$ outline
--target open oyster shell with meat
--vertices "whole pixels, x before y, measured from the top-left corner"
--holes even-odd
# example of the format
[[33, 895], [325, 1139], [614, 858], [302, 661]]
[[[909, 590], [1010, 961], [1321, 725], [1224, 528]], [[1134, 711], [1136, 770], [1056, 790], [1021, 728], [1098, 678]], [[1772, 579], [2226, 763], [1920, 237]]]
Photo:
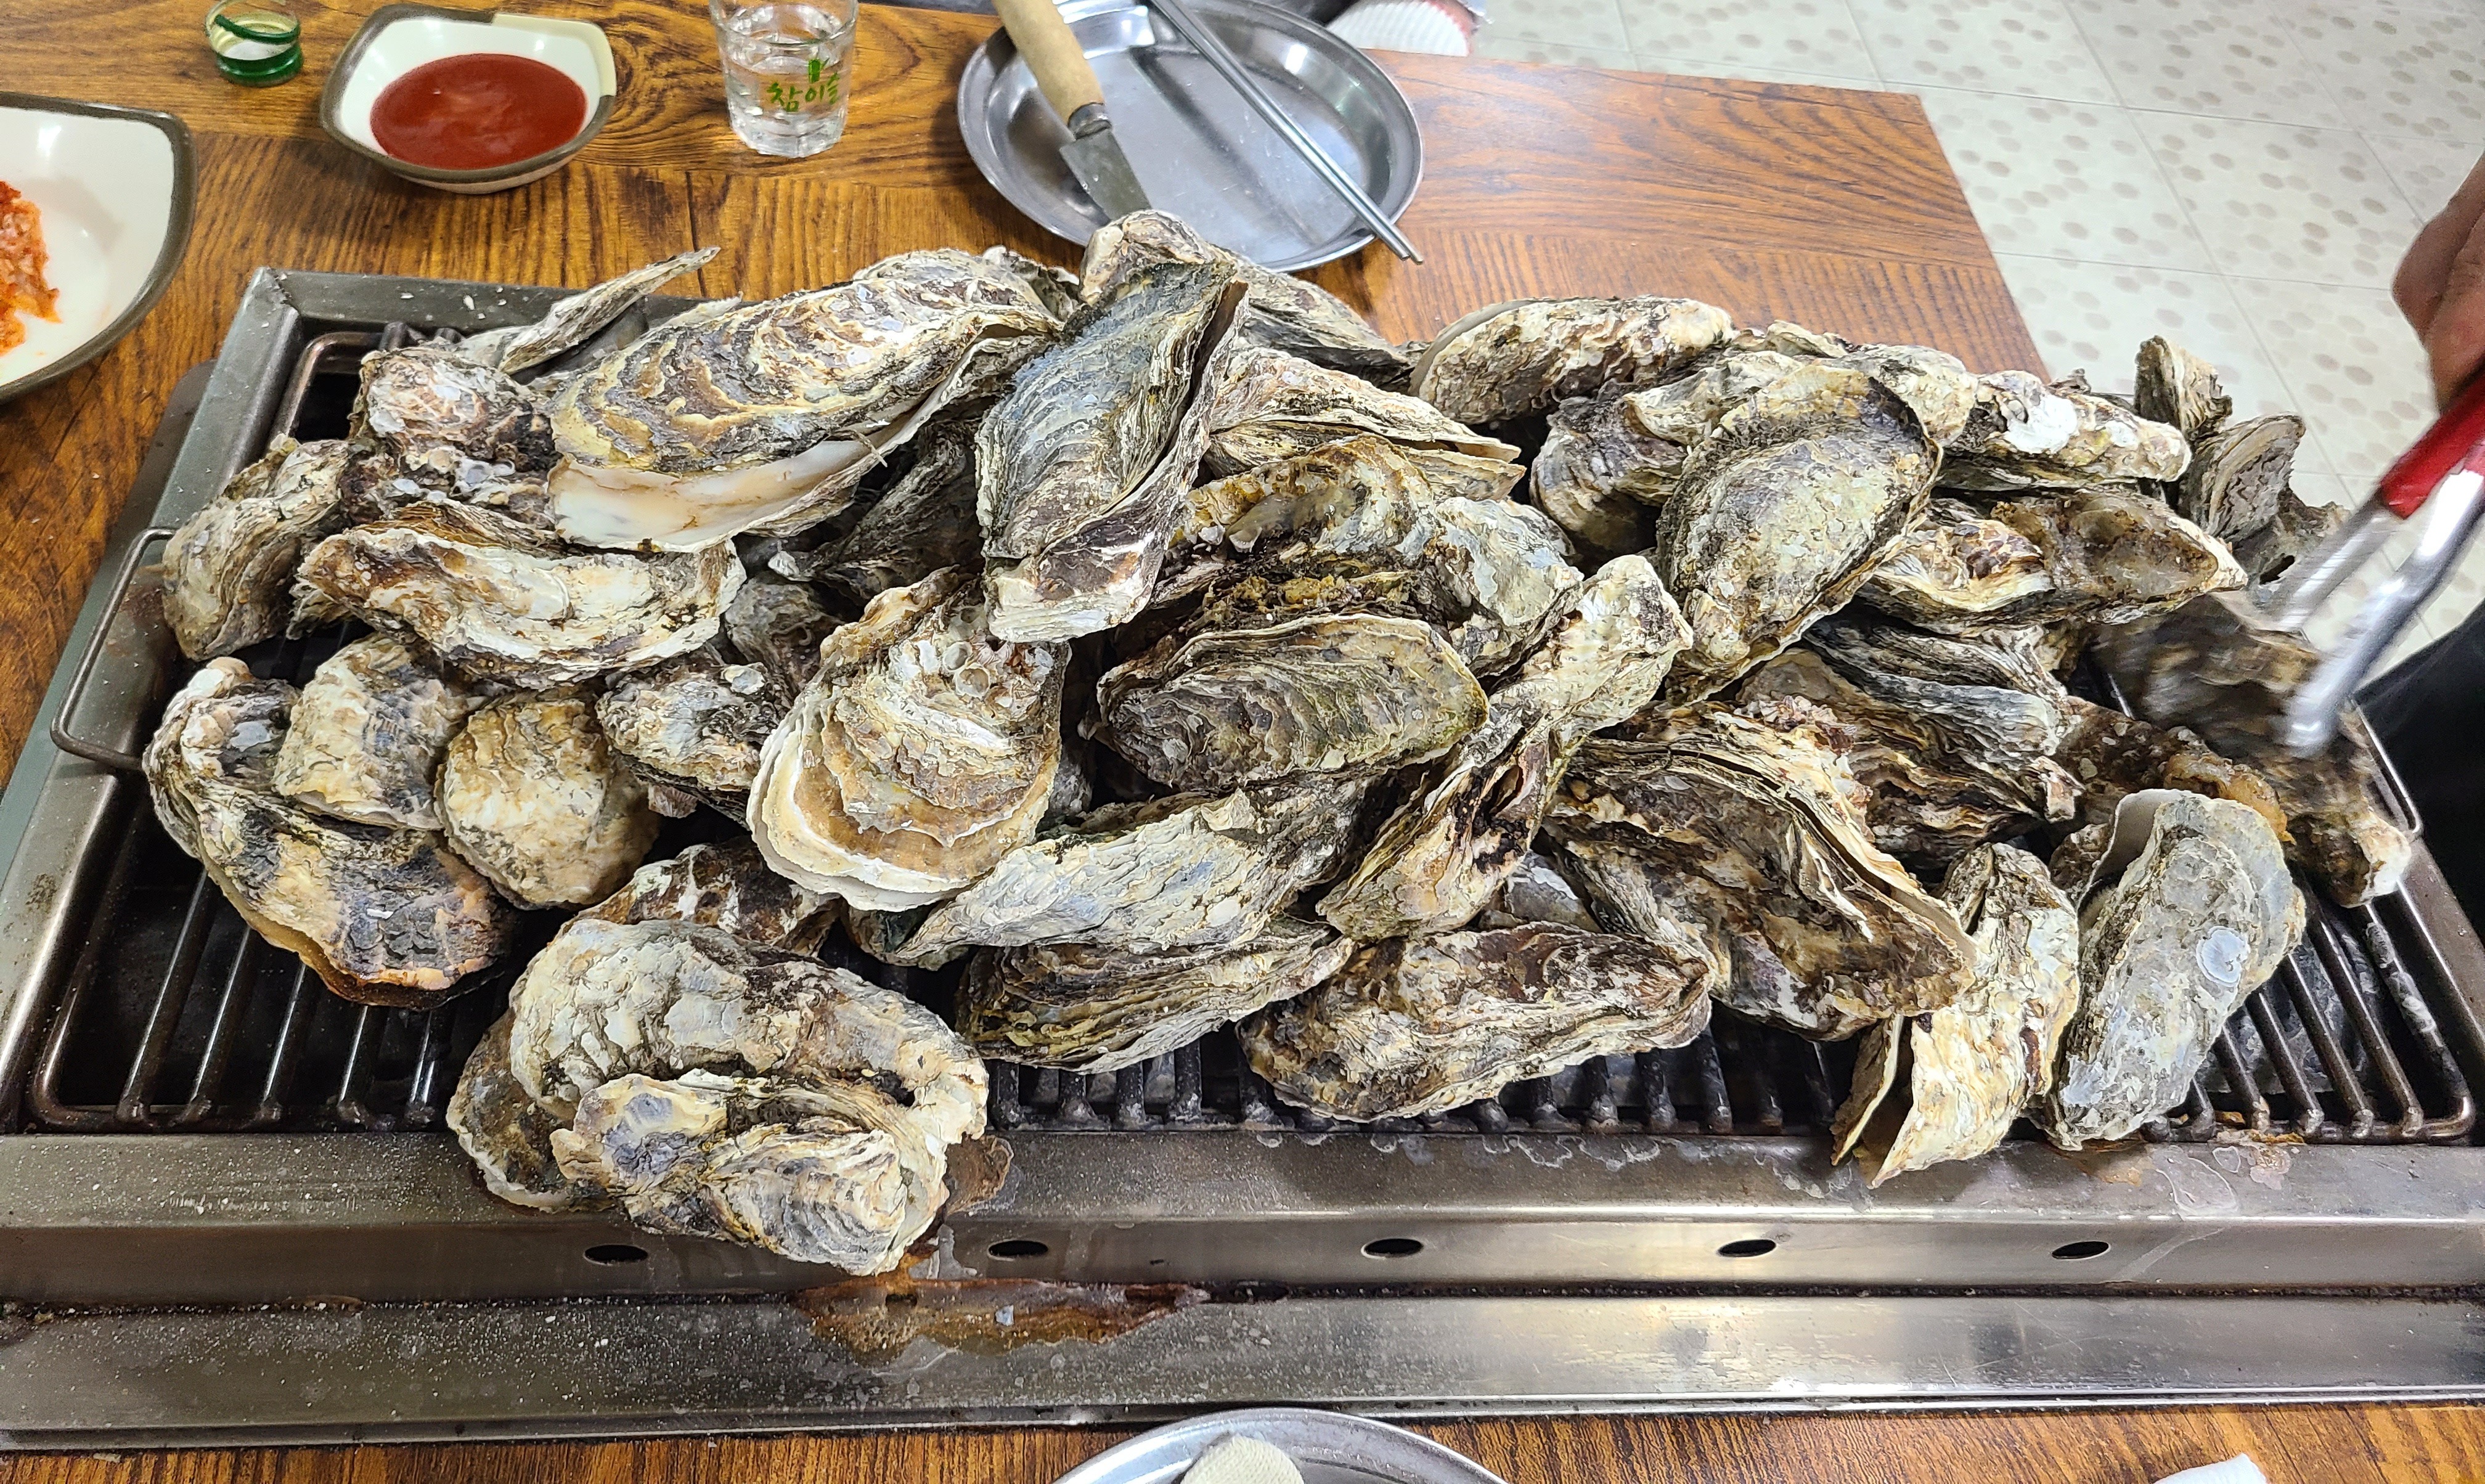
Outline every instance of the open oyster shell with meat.
[[2216, 1034], [2251, 992], [2268, 978], [2302, 936], [2306, 910], [2270, 826], [2245, 805], [2165, 789], [2130, 794], [2117, 809], [2112, 837], [2081, 912], [2081, 1003], [2063, 1036], [2055, 1085], [2034, 1114], [2048, 1138], [2064, 1149], [2125, 1137], [2149, 1118], [2184, 1100]]
[[320, 664], [301, 692], [269, 780], [277, 791], [327, 815], [368, 824], [437, 830], [443, 826], [434, 792], [435, 776], [451, 740], [490, 694], [446, 672], [419, 643], [392, 634], [374, 633], [348, 643]]
[[1400, 939], [1364, 947], [1310, 992], [1262, 1010], [1238, 1031], [1251, 1067], [1288, 1103], [1355, 1122], [1442, 1113], [1493, 1094], [1511, 1083], [1597, 1056], [1687, 1045], [1707, 1026], [1713, 959], [1689, 933], [1664, 930], [1627, 937], [1539, 921], [1509, 928]]
[[1354, 949], [1352, 943], [1316, 924], [1281, 916], [1270, 920], [1260, 935], [1241, 944], [1142, 952], [1094, 944], [1065, 943], [976, 951], [958, 994], [956, 1023], [961, 1033], [982, 1054], [1024, 1064], [1088, 1073], [1112, 1072], [1173, 1052], [1269, 1004], [1299, 995], [1334, 973]]
[[2071, 488], [2135, 481], [2171, 481], [2183, 475], [2193, 453], [2180, 428], [2143, 417], [2127, 406], [2091, 392], [2076, 376], [2048, 385], [2031, 371], [2007, 371], [1986, 374], [1964, 430], [1950, 443], [1941, 480], [1946, 486], [1974, 490], [2014, 490], [2040, 487]]
[[1824, 362], [1802, 363], [1720, 417], [1714, 430], [1689, 453], [1676, 486], [1659, 508], [1649, 560], [1680, 606], [1693, 639], [1675, 663], [1667, 693], [1677, 702], [1698, 701], [1721, 689], [1801, 636], [1816, 619], [1846, 604], [1884, 558], [1898, 546], [1925, 505], [1940, 454], [1913, 409], [1862, 371]]
[[1652, 742], [1593, 741], [1583, 747], [1546, 813], [1545, 832], [1561, 844], [1563, 863], [1592, 897], [1598, 920], [1614, 929], [1652, 937], [1685, 930], [1703, 938], [1728, 969], [1709, 987], [1721, 1003], [1816, 1038], [1838, 1039], [1883, 1019], [1938, 1009], [1956, 999], [1975, 964], [1975, 948], [1952, 912], [1871, 842], [1855, 782], [1836, 756], [1803, 733], [1784, 733], [1730, 713], [1695, 715]]
[[626, 880], [651, 846], [661, 822], [648, 805], [646, 788], [614, 749], [598, 722], [595, 701], [573, 690], [505, 696], [477, 710], [448, 746], [438, 776], [438, 803], [448, 839], [510, 899], [526, 907], [582, 905], [603, 899]]
[[948, 404], [989, 395], [1051, 339], [1059, 323], [1031, 280], [1005, 261], [945, 249], [902, 254], [873, 264], [843, 285], [670, 321], [561, 382], [546, 406], [560, 460], [548, 481], [552, 518], [568, 539], [598, 546], [691, 550], [746, 531], [790, 531], [823, 520], [850, 504], [855, 486], [879, 458]]
[[1066, 341], [1028, 365], [978, 427], [975, 452], [977, 499], [995, 633], [1016, 642], [1062, 641], [1126, 621], [1147, 604], [1207, 442], [1209, 401], [1221, 377], [1243, 290], [1228, 262], [1191, 263], [1168, 261], [1136, 268], [1107, 299], [1082, 310], [1066, 328]]
[[1733, 331], [1731, 316], [1722, 309], [1694, 300], [1645, 296], [1622, 299], [1595, 298], [1522, 300], [1483, 309], [1455, 321], [1424, 350], [1412, 372], [1411, 391], [1461, 423], [1487, 423], [1544, 410], [1562, 398], [1586, 395], [1610, 383], [1643, 383], [1718, 344]]
[[1886, 1020], [1867, 1031], [1858, 1049], [1856, 1081], [1834, 1121], [1834, 1152], [1839, 1158], [1860, 1149], [1872, 1161], [1871, 1185], [1940, 1162], [1977, 1158], [1997, 1146], [2021, 1112], [2049, 1091], [2062, 1036], [2079, 1004], [2080, 928], [2077, 914], [2036, 858], [2008, 845], [1980, 846], [1952, 862], [1940, 891], [1978, 948], [1975, 976], [1952, 1004], [1920, 1017]]
[[304, 444], [280, 436], [262, 457], [237, 473], [217, 497], [182, 522], [165, 548], [161, 590], [164, 615], [183, 653], [195, 660], [226, 655], [285, 631], [293, 607], [289, 585], [304, 551], [344, 525], [340, 483], [349, 451], [337, 439]]
[[750, 785], [757, 774], [762, 748], [790, 709], [792, 694], [761, 666], [729, 663], [712, 647], [616, 677], [594, 701], [595, 718], [608, 746], [651, 789], [670, 789], [709, 804], [738, 820], [747, 814]]
[[2163, 504], [2130, 486], [2104, 485], [1980, 505], [1936, 497], [1897, 548], [1871, 573], [1859, 595], [1873, 608], [1933, 630], [1967, 634], [1993, 625], [2125, 622], [2178, 607], [2207, 592], [2243, 589], [2249, 578], [2225, 543]]
[[984, 593], [970, 573], [952, 567], [907, 588], [888, 590], [823, 644], [820, 666], [761, 751], [747, 815], [751, 834], [774, 868], [809, 890], [836, 894], [858, 907], [880, 912], [924, 906], [965, 890], [1037, 833], [1061, 758], [1060, 711], [1069, 655], [1062, 646], [1004, 642], [994, 635]]
[[383, 630], [414, 634], [452, 669], [471, 676], [525, 687], [559, 685], [652, 663], [697, 648], [717, 636], [724, 608], [743, 585], [744, 570], [729, 545], [651, 556], [574, 548], [489, 509], [427, 501], [410, 505], [392, 517], [341, 532], [314, 546], [301, 563], [297, 588]]
[[1355, 376], [1270, 347], [1240, 347], [1229, 359], [1215, 386], [1208, 417], [1210, 436], [1204, 461], [1207, 471], [1219, 476], [1247, 470], [1363, 433], [1387, 438], [1441, 494], [1491, 500], [1507, 495], [1523, 474], [1515, 446], [1473, 429], [1417, 397], [1382, 390]]
[[238, 661], [217, 658], [200, 670], [173, 699], [142, 760], [156, 812], [175, 843], [197, 861], [247, 922], [270, 943], [299, 955], [338, 995], [366, 1003], [427, 1007], [441, 1001], [505, 950], [515, 917], [478, 874], [432, 831], [359, 824], [326, 817], [278, 793], [270, 782], [296, 693], [285, 682], [256, 680]]

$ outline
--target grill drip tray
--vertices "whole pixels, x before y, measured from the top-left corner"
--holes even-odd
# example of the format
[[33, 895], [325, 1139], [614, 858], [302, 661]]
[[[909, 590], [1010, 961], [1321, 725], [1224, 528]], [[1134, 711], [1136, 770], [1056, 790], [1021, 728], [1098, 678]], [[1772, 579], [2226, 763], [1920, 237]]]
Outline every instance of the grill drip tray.
[[[138, 780], [82, 756], [128, 753], [180, 668], [157, 618], [99, 581], [68, 652], [96, 656], [79, 695], [65, 664], [40, 715], [57, 739], [30, 743], [0, 808], [0, 1441], [531, 1434], [1141, 1416], [1195, 1405], [1302, 1400], [1374, 1410], [2038, 1402], [2485, 1393], [2471, 1288], [2485, 1274], [2485, 1162], [2473, 1126], [2485, 953], [2427, 857], [2398, 897], [2344, 912], [2316, 897], [2307, 943], [2226, 1029], [2187, 1105], [2126, 1149], [2064, 1156], [2031, 1139], [1870, 1192], [1818, 1137], [1845, 1088], [1853, 1056], [1731, 1018], [1681, 1051], [1595, 1059], [1438, 1118], [1351, 1129], [1283, 1108], [1222, 1033], [1120, 1074], [1089, 1078], [995, 1063], [991, 1122], [1015, 1156], [999, 1193], [947, 1223], [930, 1287], [786, 1297], [822, 1274], [762, 1253], [491, 1201], [439, 1124], [456, 1071], [505, 995], [505, 976], [429, 1013], [350, 1006], [252, 934], [155, 824]], [[359, 361], [399, 320], [472, 329], [539, 314], [547, 290], [263, 271], [252, 284], [211, 378], [176, 397], [104, 571], [123, 572], [276, 433], [341, 434]], [[259, 672], [304, 678], [341, 636], [253, 650]], [[1143, 1287], [1083, 1296], [1073, 1340], [1042, 1323], [1058, 1282]], [[958, 1309], [968, 1328], [904, 1343], [905, 1325]]]

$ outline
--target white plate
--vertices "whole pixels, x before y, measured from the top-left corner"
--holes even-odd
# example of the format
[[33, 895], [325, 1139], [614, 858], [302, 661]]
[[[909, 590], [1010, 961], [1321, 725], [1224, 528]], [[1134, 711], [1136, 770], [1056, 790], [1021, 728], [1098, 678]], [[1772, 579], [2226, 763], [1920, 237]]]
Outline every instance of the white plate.
[[46, 260], [44, 278], [56, 291], [57, 322], [20, 314], [26, 339], [0, 356], [0, 401], [52, 380], [95, 356], [127, 333], [162, 294], [187, 242], [194, 186], [189, 136], [178, 119], [156, 112], [0, 93], [0, 178], [38, 206]]
[[[601, 29], [589, 22], [487, 11], [464, 11], [413, 3], [396, 3], [374, 10], [343, 50], [321, 96], [320, 123], [335, 139], [407, 179], [460, 194], [485, 194], [531, 182], [556, 171], [596, 135], [611, 116], [617, 77], [609, 41]], [[388, 155], [377, 144], [369, 118], [382, 91], [416, 68], [448, 57], [475, 54], [515, 55], [529, 58], [558, 69], [579, 87], [588, 103], [587, 116], [569, 142], [528, 159], [480, 170], [449, 170], [422, 166]]]
[[1056, 1484], [1176, 1484], [1203, 1451], [1221, 1437], [1242, 1434], [1280, 1448], [1295, 1462], [1307, 1484], [1507, 1484], [1500, 1477], [1455, 1451], [1403, 1428], [1355, 1415], [1297, 1408], [1260, 1408], [1206, 1415], [1164, 1426], [1125, 1442], [1062, 1475]]

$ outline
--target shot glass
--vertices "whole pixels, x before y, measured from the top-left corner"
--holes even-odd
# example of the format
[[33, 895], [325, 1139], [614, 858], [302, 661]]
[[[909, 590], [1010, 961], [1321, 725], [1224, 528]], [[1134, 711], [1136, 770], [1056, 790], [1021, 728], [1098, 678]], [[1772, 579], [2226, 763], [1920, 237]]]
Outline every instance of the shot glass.
[[722, 59], [729, 119], [736, 135], [754, 151], [796, 158], [824, 151], [842, 137], [849, 98], [849, 63], [857, 14], [857, 0], [808, 0], [746, 3], [742, 0], [708, 0]]

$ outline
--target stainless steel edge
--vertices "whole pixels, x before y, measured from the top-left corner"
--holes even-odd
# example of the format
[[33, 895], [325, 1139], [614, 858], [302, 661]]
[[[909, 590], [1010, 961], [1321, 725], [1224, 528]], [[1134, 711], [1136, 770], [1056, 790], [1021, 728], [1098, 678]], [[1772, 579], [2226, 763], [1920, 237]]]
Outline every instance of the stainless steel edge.
[[1325, 1296], [1189, 1307], [1104, 1342], [1029, 1343], [990, 1355], [917, 1340], [891, 1359], [864, 1366], [785, 1303], [362, 1306], [0, 1318], [0, 1445], [26, 1448], [649, 1435], [706, 1432], [1127, 1421], [1285, 1401], [1385, 1416], [1584, 1411], [1816, 1411], [2464, 1398], [2485, 1395], [2485, 1315], [2473, 1302], [2308, 1297]]

